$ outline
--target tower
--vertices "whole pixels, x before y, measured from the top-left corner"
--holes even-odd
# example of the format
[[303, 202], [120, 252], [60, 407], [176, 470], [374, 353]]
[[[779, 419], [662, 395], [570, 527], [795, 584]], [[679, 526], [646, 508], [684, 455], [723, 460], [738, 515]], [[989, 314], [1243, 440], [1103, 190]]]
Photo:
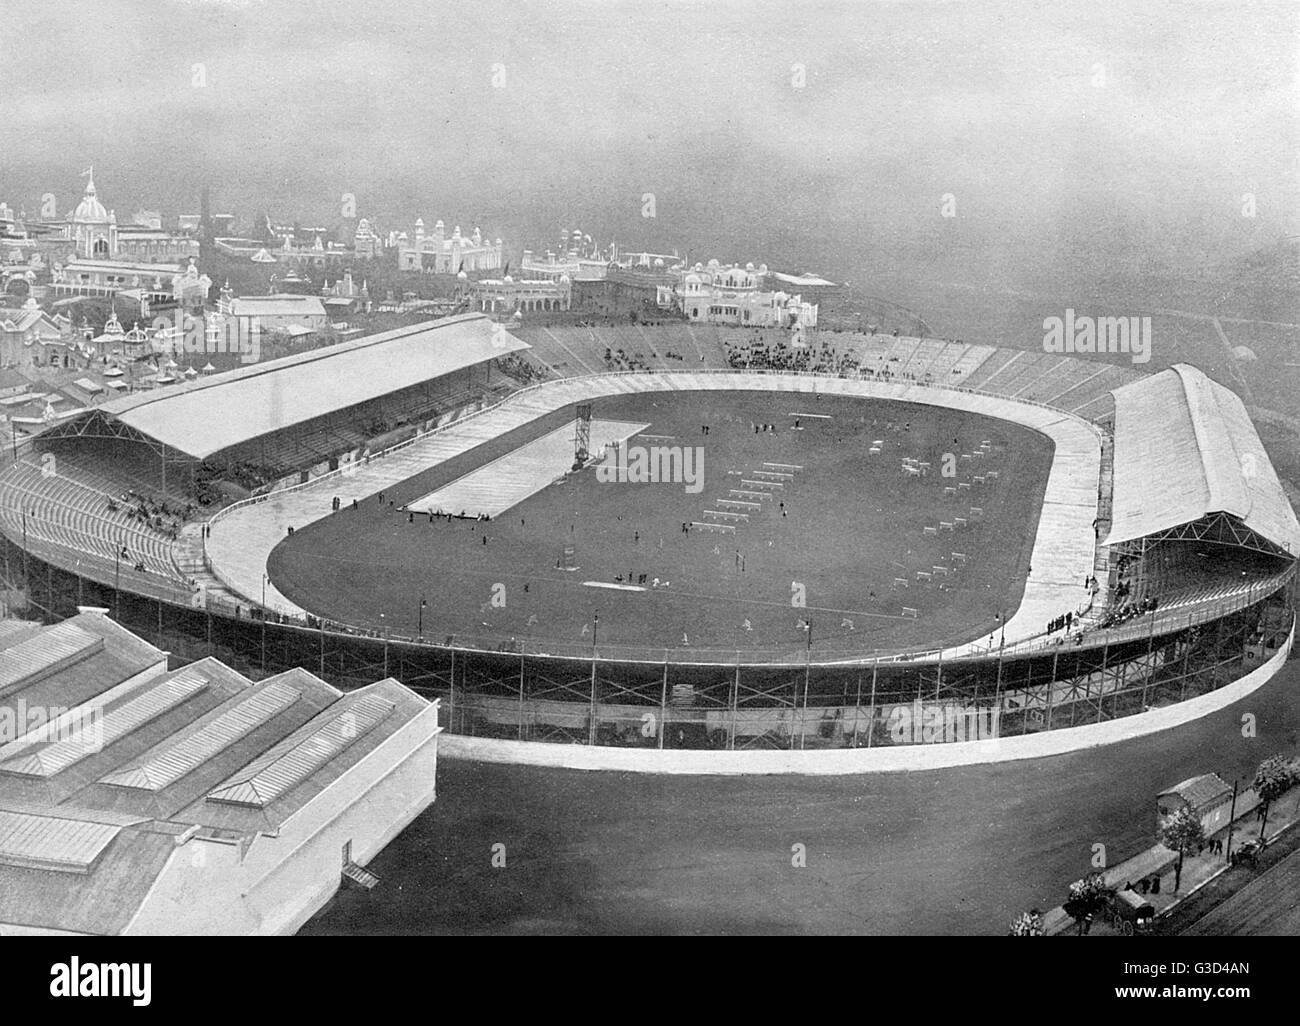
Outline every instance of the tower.
[[115, 216], [106, 210], [97, 197], [92, 167], [85, 174], [88, 180], [83, 197], [73, 213], [72, 230], [76, 253], [79, 257], [88, 258], [111, 259], [117, 256], [118, 251], [117, 228]]
[[210, 186], [204, 185], [201, 192], [200, 205], [200, 216], [199, 233], [201, 246], [205, 246], [211, 242], [213, 235], [212, 231], [210, 201]]
[[580, 469], [589, 457], [590, 431], [592, 416], [592, 403], [583, 403], [577, 405], [577, 413], [575, 425], [575, 454], [574, 469]]

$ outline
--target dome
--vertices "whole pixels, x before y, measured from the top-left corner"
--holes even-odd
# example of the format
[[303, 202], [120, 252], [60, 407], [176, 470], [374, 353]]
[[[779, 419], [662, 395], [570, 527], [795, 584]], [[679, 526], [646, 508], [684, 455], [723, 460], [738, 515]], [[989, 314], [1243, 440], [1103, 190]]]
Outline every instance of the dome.
[[1233, 358], [1241, 362], [1256, 362], [1257, 356], [1251, 348], [1243, 345], [1234, 347], [1232, 351]]
[[457, 276], [459, 280], [468, 280], [468, 275], [464, 270], [460, 270]]
[[754, 263], [750, 262], [746, 264], [745, 270], [750, 273], [754, 272], [755, 268]]
[[571, 280], [567, 273], [562, 273], [559, 278], [559, 282], [563, 284], [566, 283], [570, 283]]
[[504, 278], [504, 283], [513, 283], [514, 279], [511, 275], [507, 274]]
[[83, 199], [78, 205], [74, 214], [74, 221], [87, 222], [107, 222], [109, 218], [108, 213], [102, 204], [98, 201], [92, 175], [88, 181]]
[[664, 267], [664, 260], [661, 258], [656, 258], [653, 265], [657, 268], [661, 268]]

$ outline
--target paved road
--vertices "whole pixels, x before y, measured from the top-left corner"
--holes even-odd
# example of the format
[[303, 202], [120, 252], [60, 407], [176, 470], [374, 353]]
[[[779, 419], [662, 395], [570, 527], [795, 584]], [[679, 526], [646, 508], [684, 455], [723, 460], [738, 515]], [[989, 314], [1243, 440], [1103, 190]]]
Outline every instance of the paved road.
[[1181, 933], [1188, 936], [1300, 936], [1300, 850], [1265, 872]]

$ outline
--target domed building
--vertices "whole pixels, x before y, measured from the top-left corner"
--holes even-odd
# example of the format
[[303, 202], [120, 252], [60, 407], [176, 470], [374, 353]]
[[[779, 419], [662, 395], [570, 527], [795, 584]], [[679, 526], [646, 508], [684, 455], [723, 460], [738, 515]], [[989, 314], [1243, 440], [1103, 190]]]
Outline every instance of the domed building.
[[92, 168], [87, 172], [88, 179], [83, 198], [75, 209], [71, 222], [71, 228], [77, 257], [90, 259], [112, 259], [118, 256], [118, 234], [115, 213], [107, 210], [97, 197]]

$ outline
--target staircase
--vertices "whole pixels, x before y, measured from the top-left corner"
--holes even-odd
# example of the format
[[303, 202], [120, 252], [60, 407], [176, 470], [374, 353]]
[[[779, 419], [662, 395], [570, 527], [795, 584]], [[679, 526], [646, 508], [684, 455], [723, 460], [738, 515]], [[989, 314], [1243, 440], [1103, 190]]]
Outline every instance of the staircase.
[[251, 600], [230, 590], [208, 570], [203, 558], [203, 539], [202, 532], [206, 522], [201, 520], [184, 524], [178, 539], [172, 543], [171, 554], [176, 566], [183, 575], [201, 586], [207, 601], [220, 600], [233, 607], [240, 604], [247, 605]]
[[342, 875], [344, 879], [365, 890], [371, 890], [380, 882], [379, 878], [364, 867], [349, 860], [343, 866]]

